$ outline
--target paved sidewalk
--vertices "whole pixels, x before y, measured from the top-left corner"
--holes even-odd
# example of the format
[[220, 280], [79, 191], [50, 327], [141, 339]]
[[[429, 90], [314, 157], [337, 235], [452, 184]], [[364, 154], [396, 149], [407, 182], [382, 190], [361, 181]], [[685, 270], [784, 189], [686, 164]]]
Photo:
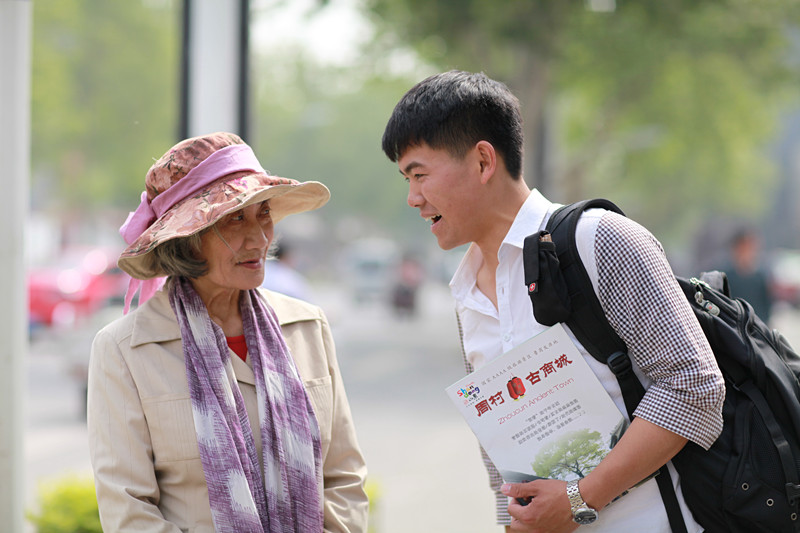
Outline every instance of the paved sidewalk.
[[419, 314], [413, 320], [398, 320], [385, 308], [378, 306], [340, 309], [334, 301], [322, 304], [331, 318], [339, 359], [360, 441], [370, 472], [370, 478], [381, 490], [375, 510], [375, 533], [444, 532], [471, 533], [502, 533], [502, 528], [494, 524], [494, 505], [476, 439], [443, 390], [464, 374], [453, 307], [446, 287], [431, 284], [420, 296]]

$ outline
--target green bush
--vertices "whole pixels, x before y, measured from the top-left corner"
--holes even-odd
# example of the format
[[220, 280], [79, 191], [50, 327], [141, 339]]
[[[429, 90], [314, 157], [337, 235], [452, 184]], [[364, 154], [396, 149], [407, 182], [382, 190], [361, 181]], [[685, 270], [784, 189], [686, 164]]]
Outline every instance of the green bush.
[[37, 533], [102, 533], [94, 484], [92, 476], [69, 474], [41, 484], [38, 493], [39, 498], [38, 513], [28, 512], [26, 518], [36, 526]]
[[[27, 512], [27, 519], [36, 526], [37, 533], [102, 533], [94, 484], [92, 476], [69, 474], [44, 483], [39, 486], [39, 512]], [[370, 501], [370, 523], [369, 532], [374, 533], [378, 530], [377, 517], [378, 502], [381, 495], [380, 485], [371, 479], [366, 484], [366, 491]]]
[[365, 491], [369, 500], [368, 533], [377, 533], [380, 529], [378, 523], [379, 519], [379, 515], [378, 513], [379, 507], [378, 503], [380, 499], [382, 491], [379, 483], [371, 478], [368, 478], [365, 485]]

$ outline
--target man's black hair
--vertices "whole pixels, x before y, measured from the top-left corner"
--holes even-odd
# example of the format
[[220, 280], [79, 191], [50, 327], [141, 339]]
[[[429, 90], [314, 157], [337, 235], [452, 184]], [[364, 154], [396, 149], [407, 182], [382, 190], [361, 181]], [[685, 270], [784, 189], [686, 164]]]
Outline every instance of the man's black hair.
[[382, 140], [382, 149], [391, 161], [396, 162], [410, 147], [425, 144], [435, 149], [444, 149], [455, 157], [462, 157], [480, 140], [489, 141], [502, 158], [509, 173], [516, 180], [522, 175], [522, 147], [523, 143], [522, 122], [519, 102], [506, 85], [491, 79], [483, 74], [453, 70], [426, 78], [409, 90], [397, 104], [387, 124]]

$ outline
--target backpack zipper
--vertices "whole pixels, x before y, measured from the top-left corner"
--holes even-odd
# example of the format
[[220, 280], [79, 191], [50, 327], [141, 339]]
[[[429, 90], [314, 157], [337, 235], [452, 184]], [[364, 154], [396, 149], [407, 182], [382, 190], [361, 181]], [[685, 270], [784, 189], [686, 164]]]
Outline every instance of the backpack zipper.
[[703, 288], [711, 289], [711, 287], [705, 282], [693, 276], [690, 281], [696, 290], [694, 297], [697, 304], [707, 312], [713, 316], [719, 316], [720, 312], [720, 308], [717, 305], [706, 299], [703, 293]]

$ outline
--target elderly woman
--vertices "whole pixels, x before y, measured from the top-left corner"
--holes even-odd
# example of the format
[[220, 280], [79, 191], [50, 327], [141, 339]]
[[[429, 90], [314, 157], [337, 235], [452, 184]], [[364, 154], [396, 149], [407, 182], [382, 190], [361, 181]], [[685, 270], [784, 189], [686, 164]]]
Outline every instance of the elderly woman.
[[357, 442], [327, 320], [319, 308], [277, 293], [259, 290], [275, 223], [286, 215], [319, 208], [330, 198], [325, 185], [269, 176], [261, 167], [250, 148], [234, 134], [218, 133], [181, 141], [153, 165], [147, 174], [141, 204], [120, 230], [129, 244], [117, 264], [133, 277], [125, 307], [139, 288], [138, 308], [102, 329], [94, 339], [89, 372], [88, 421], [91, 456], [102, 523], [106, 531], [278, 532], [365, 531], [368, 505], [363, 488], [366, 470]]

